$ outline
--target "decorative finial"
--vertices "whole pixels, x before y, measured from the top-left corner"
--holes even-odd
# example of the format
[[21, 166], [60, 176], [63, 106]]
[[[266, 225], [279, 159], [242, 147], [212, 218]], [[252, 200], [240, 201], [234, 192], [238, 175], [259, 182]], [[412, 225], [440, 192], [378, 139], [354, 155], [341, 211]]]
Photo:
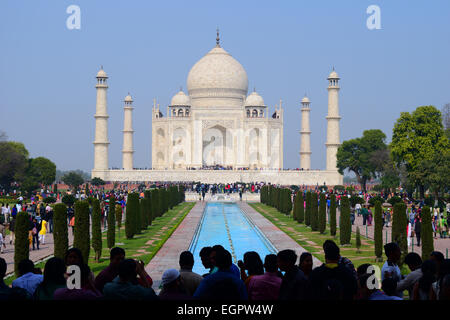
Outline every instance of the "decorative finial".
[[103, 70], [103, 65], [101, 65], [101, 70]]
[[216, 43], [216, 47], [220, 47], [220, 38], [219, 33], [219, 29], [218, 27], [216, 31], [217, 31]]
[[180, 91], [183, 91], [183, 89], [181, 85], [180, 87]]
[[128, 92], [129, 97], [130, 96], [130, 92]]
[[335, 71], [335, 67], [333, 65], [333, 71]]
[[253, 92], [256, 92], [256, 88], [255, 86]]

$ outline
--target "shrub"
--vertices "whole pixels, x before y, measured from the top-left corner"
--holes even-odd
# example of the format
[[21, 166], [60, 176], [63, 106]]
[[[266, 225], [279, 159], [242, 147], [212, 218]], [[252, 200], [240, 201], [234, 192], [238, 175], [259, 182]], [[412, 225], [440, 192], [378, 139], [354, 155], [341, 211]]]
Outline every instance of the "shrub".
[[141, 198], [140, 201], [140, 210], [141, 226], [141, 230], [145, 230], [147, 227], [147, 217], [146, 206], [147, 208], [146, 200], [145, 198]]
[[379, 201], [375, 203], [374, 222], [374, 232], [375, 252], [376, 260], [378, 261], [382, 261], [383, 251], [383, 243], [382, 234], [383, 228], [382, 213], [382, 209], [381, 204]]
[[305, 224], [306, 226], [310, 226], [311, 224], [311, 192], [309, 191], [307, 191], [306, 196], [305, 220]]
[[382, 197], [378, 196], [375, 196], [371, 198], [368, 201], [368, 202], [371, 206], [375, 206], [375, 203], [378, 202], [384, 203], [384, 199]]
[[397, 243], [400, 248], [402, 253], [402, 257], [398, 265], [402, 265], [404, 258], [406, 255], [408, 250], [406, 237], [407, 227], [406, 205], [402, 202], [403, 203], [396, 203], [394, 206], [394, 213], [392, 219], [392, 241]]
[[361, 239], [359, 226], [357, 226], [356, 233], [356, 239], [355, 244], [358, 254], [360, 251], [361, 243]]
[[330, 227], [330, 233], [332, 236], [336, 236], [336, 198], [335, 194], [332, 194], [330, 200], [330, 209], [329, 207], [330, 213], [329, 217], [330, 221], [329, 220]]
[[305, 219], [305, 213], [303, 191], [299, 191], [297, 197], [299, 198], [298, 213], [297, 212], [298, 221], [299, 223], [303, 223]]
[[322, 234], [325, 233], [326, 227], [326, 201], [325, 194], [321, 193], [320, 196], [320, 201], [318, 225], [319, 232]]
[[75, 223], [74, 234], [73, 247], [77, 248], [81, 250], [84, 261], [87, 263], [89, 258], [90, 246], [90, 236], [89, 205], [87, 201], [75, 201]]
[[63, 203], [70, 207], [75, 203], [76, 199], [73, 195], [71, 195], [67, 194], [63, 196], [61, 200]]
[[44, 203], [49, 204], [55, 203], [57, 201], [56, 198], [55, 198], [51, 196], [44, 198], [43, 201]]
[[359, 203], [360, 204], [364, 204], [364, 199], [356, 195], [352, 195], [350, 199], [351, 205], [352, 207], [356, 207], [354, 206]]
[[429, 259], [431, 252], [434, 251], [433, 229], [432, 228], [432, 214], [429, 206], [423, 206], [421, 213], [422, 224], [421, 228], [422, 234], [421, 233], [422, 241], [422, 254], [423, 260]]
[[[144, 193], [144, 194], [146, 201], [146, 212], [147, 216], [148, 226], [151, 226], [153, 218], [152, 215], [152, 211], [151, 196], [151, 192], [150, 190], [146, 190]], [[181, 201], [182, 197], [181, 192], [179, 194], [179, 201]]]
[[107, 245], [109, 249], [113, 248], [115, 245], [115, 223], [116, 217], [115, 215], [116, 201], [115, 197], [111, 196], [109, 199], [109, 210], [107, 218], [107, 223], [108, 227], [107, 234]]
[[98, 199], [93, 198], [92, 201], [92, 213], [91, 217], [92, 221], [92, 248], [94, 249], [95, 255], [95, 259], [98, 263], [101, 257], [102, 245], [101, 221], [101, 215], [100, 204]]
[[351, 229], [350, 210], [350, 206], [348, 197], [345, 196], [341, 198], [341, 204], [340, 225], [340, 244], [343, 245], [350, 244], [351, 236]]
[[312, 231], [318, 231], [318, 203], [317, 194], [314, 192], [312, 192], [311, 195], [311, 227]]
[[54, 242], [54, 256], [59, 258], [64, 259], [66, 252], [68, 249], [68, 235], [67, 212], [67, 206], [63, 203], [59, 203], [54, 206], [54, 212], [53, 216], [54, 226], [53, 234]]
[[29, 238], [29, 232], [30, 220], [29, 216], [27, 212], [22, 211], [17, 213], [14, 232], [15, 232], [14, 255], [14, 259], [15, 273], [16, 277], [19, 277], [18, 265], [22, 260], [29, 259], [29, 249], [30, 245]]
[[345, 187], [342, 185], [337, 185], [333, 187], [333, 189], [334, 191], [341, 192], [345, 190]]
[[136, 193], [130, 193], [128, 196], [126, 207], [125, 227], [125, 231], [127, 239], [132, 239], [135, 234], [136, 227], [135, 224], [135, 219], [139, 210], [139, 195]]
[[401, 200], [403, 199], [398, 196], [395, 196], [390, 198], [386, 201], [389, 203], [393, 206], [397, 203], [404, 202]]
[[151, 192], [151, 198], [152, 214], [152, 218], [155, 219], [157, 217], [159, 217], [159, 195], [159, 189], [153, 189]]
[[116, 205], [115, 211], [115, 215], [118, 231], [117, 236], [118, 234], [118, 239], [120, 236], [120, 229], [122, 225], [122, 209], [121, 205], [117, 204]]

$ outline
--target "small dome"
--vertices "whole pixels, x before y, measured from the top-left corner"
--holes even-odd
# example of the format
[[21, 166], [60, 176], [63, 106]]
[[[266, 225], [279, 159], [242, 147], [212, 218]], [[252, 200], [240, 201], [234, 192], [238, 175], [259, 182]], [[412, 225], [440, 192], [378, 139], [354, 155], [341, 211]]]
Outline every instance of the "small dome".
[[340, 79], [337, 73], [333, 70], [330, 74], [328, 78], [329, 79]]
[[262, 97], [255, 91], [254, 91], [246, 98], [244, 106], [256, 106], [265, 107], [264, 101]]
[[175, 95], [174, 95], [171, 101], [171, 106], [190, 106], [190, 98], [181, 90]]
[[308, 97], [306, 96], [300, 101], [303, 103], [310, 103], [310, 101]]
[[133, 100], [131, 96], [130, 95], [129, 93], [125, 98], [124, 101], [127, 102], [133, 102]]
[[103, 69], [102, 67], [97, 74], [97, 76], [95, 77], [100, 78], [108, 78], [107, 74], [106, 73]]

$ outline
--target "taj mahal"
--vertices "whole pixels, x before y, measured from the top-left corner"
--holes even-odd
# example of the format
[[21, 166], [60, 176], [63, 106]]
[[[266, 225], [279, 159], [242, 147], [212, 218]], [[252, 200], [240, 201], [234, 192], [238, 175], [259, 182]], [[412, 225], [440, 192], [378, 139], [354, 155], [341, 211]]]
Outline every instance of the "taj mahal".
[[336, 155], [340, 142], [338, 93], [339, 94], [339, 75], [333, 70], [328, 78], [328, 102], [326, 156], [326, 170], [311, 170], [310, 128], [309, 117], [311, 111], [309, 98], [305, 96], [301, 101], [301, 125], [300, 170], [283, 170], [283, 111], [282, 100], [271, 113], [262, 96], [254, 90], [248, 95], [248, 78], [244, 67], [224, 49], [220, 45], [219, 33], [217, 32], [216, 45], [191, 68], [187, 78], [187, 95], [182, 89], [173, 96], [165, 111], [154, 99], [152, 110], [151, 170], [133, 169], [133, 136], [134, 132], [132, 124], [133, 100], [129, 93], [124, 100], [124, 125], [123, 130], [122, 169], [110, 169], [108, 163], [108, 123], [107, 102], [108, 76], [102, 67], [97, 76], [97, 95], [95, 119], [94, 161], [92, 178], [98, 177], [106, 181], [160, 181], [185, 182], [200, 181], [206, 183], [262, 182], [287, 185], [311, 185], [322, 184], [333, 185], [342, 184], [343, 177], [336, 168]]

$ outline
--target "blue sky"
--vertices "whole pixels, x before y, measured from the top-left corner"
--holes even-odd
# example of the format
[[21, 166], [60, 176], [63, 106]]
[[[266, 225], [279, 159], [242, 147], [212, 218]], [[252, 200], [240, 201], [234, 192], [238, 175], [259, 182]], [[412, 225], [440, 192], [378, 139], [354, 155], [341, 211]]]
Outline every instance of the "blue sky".
[[[272, 110], [281, 97], [285, 110], [284, 145], [284, 167], [299, 167], [300, 125], [300, 101], [306, 91], [312, 102], [311, 122], [312, 168], [325, 168], [325, 154], [327, 99], [327, 77], [334, 65], [342, 79], [340, 97], [341, 141], [360, 136], [363, 130], [378, 128], [386, 132], [389, 142], [394, 123], [402, 111], [411, 111], [421, 105], [434, 105], [440, 109], [450, 101], [450, 0], [422, 1], [401, 0], [279, 1], [136, 1], [73, 0], [45, 1], [1, 0], [0, 5], [0, 130], [6, 131], [9, 139], [24, 142], [32, 157], [43, 156], [50, 158], [62, 170], [75, 169], [92, 170], [93, 153], [96, 74], [101, 64], [109, 75], [108, 108], [109, 116], [110, 166], [121, 167], [123, 112], [123, 99], [129, 91], [134, 99], [135, 167], [151, 166], [151, 110], [153, 98], [157, 98], [164, 110], [180, 86], [186, 87], [186, 78], [191, 67], [215, 45], [216, 27], [220, 27], [222, 44], [246, 69], [249, 79], [249, 89], [255, 87]], [[81, 7], [81, 30], [66, 29], [67, 8], [71, 3]], [[373, 3], [381, 8], [381, 30], [368, 30], [366, 8]]]

